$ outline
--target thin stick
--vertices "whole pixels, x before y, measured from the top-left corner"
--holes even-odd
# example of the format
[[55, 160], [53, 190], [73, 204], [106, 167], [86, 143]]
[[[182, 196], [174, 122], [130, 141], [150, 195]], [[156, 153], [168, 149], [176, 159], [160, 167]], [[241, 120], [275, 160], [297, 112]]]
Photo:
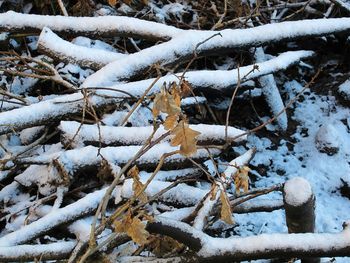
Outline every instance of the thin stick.
[[162, 76], [158, 76], [145, 91], [139, 99], [136, 104], [134, 104], [132, 109], [130, 110], [121, 123], [122, 124], [119, 126], [124, 126], [127, 121], [132, 114], [142, 102], [143, 101], [145, 97], [148, 93], [150, 91], [160, 78]]
[[62, 13], [63, 13], [64, 16], [69, 16], [67, 11], [62, 1], [63, 0], [57, 0], [57, 1]]

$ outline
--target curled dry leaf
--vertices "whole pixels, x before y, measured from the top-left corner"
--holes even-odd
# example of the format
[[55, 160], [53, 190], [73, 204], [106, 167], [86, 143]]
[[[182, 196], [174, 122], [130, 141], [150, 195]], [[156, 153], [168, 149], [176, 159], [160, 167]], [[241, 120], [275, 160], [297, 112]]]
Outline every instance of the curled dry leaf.
[[150, 241], [149, 243], [149, 247], [151, 250], [155, 255], [160, 257], [172, 252], [182, 250], [185, 246], [172, 238], [167, 236], [152, 236]]
[[136, 243], [140, 245], [144, 245], [148, 243], [148, 240], [149, 234], [145, 228], [146, 227], [138, 217], [132, 217], [131, 213], [129, 212], [121, 219], [123, 220], [115, 220], [114, 223], [115, 231], [119, 233], [125, 233]]
[[170, 93], [174, 100], [176, 106], [180, 108], [181, 102], [181, 97], [180, 90], [175, 83], [171, 86], [170, 91]]
[[153, 111], [153, 115], [154, 117], [158, 116], [160, 112], [166, 113], [171, 116], [173, 115], [177, 115], [180, 113], [181, 109], [180, 108], [180, 104], [176, 102], [178, 99], [175, 100], [174, 96], [168, 92], [165, 88], [162, 88], [161, 92], [156, 95], [154, 99]]
[[212, 201], [214, 201], [216, 198], [218, 190], [218, 186], [215, 184], [213, 184], [211, 188], [210, 195], [211, 196], [210, 199]]
[[181, 92], [180, 93], [181, 97], [186, 97], [192, 94], [193, 93], [192, 88], [189, 82], [185, 80], [182, 80], [180, 87]]
[[108, 4], [111, 6], [113, 6], [113, 7], [117, 4], [118, 0], [108, 0]]
[[134, 192], [134, 195], [138, 197], [138, 199], [142, 202], [147, 202], [148, 199], [146, 194], [143, 189], [144, 185], [140, 180], [139, 175], [139, 171], [136, 165], [129, 170], [128, 175], [132, 177], [133, 179], [133, 183], [132, 188]]
[[165, 130], [170, 130], [172, 129], [177, 125], [179, 116], [177, 115], [172, 115], [170, 116], [169, 114], [165, 120], [163, 125], [164, 125]]
[[239, 195], [241, 190], [241, 189], [245, 192], [247, 192], [249, 187], [249, 178], [248, 174], [250, 170], [251, 169], [247, 166], [241, 166], [233, 176], [235, 186], [236, 194]]
[[101, 166], [97, 174], [97, 178], [98, 178], [102, 181], [109, 181], [113, 180], [114, 176], [113, 170], [111, 166], [107, 160], [106, 159], [102, 159], [101, 164]]
[[222, 204], [221, 209], [221, 214], [220, 216], [221, 220], [222, 220], [228, 224], [234, 224], [233, 217], [232, 218], [232, 213], [230, 205], [229, 200], [225, 192], [223, 191], [221, 191], [220, 196], [220, 200]]
[[196, 137], [201, 133], [191, 129], [186, 121], [182, 120], [178, 124], [173, 130], [171, 134], [174, 136], [171, 141], [171, 146], [176, 146], [180, 145], [180, 153], [186, 156], [189, 156], [195, 153], [197, 149], [196, 144], [197, 142]]

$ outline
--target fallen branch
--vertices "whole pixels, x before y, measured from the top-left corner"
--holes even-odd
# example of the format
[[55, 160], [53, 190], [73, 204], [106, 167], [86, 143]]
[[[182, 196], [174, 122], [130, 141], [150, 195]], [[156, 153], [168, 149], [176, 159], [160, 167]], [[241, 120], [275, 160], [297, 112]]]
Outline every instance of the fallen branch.
[[169, 236], [186, 245], [191, 249], [197, 252], [199, 262], [219, 262], [238, 261], [279, 257], [281, 258], [320, 257], [325, 256], [329, 257], [336, 256], [350, 256], [350, 232], [349, 223], [344, 223], [344, 230], [339, 233], [326, 233], [322, 234], [318, 233], [296, 234], [264, 234], [256, 236], [246, 237], [218, 238], [214, 238], [184, 223], [173, 220], [158, 217], [155, 221], [147, 224], [147, 230], [150, 232]]
[[[258, 80], [262, 88], [262, 93], [264, 94], [267, 103], [271, 111], [272, 116], [276, 116], [284, 107], [284, 104], [282, 99], [274, 77], [272, 74], [268, 74], [259, 78]], [[288, 126], [288, 121], [286, 111], [284, 111], [276, 120], [279, 127], [282, 131], [286, 130]], [[266, 61], [266, 56], [264, 51], [262, 47], [258, 47], [254, 54], [256, 62], [261, 62]]]
[[166, 40], [171, 38], [183, 31], [174, 27], [162, 24], [124, 16], [112, 16], [90, 17], [77, 17], [51, 16], [17, 13], [9, 10], [8, 12], [0, 14], [0, 31], [34, 33], [39, 33], [44, 27], [48, 27], [57, 32], [70, 35], [81, 35], [93, 37], [104, 37], [120, 36], [150, 39], [155, 41], [162, 40]]
[[[80, 93], [76, 93], [42, 101], [31, 105], [5, 112], [0, 113], [0, 135], [21, 130], [25, 128], [43, 125], [53, 121], [58, 121], [65, 117], [73, 114], [82, 112], [84, 104], [84, 95]], [[97, 108], [101, 108], [110, 105], [115, 105], [115, 103], [131, 96], [138, 97], [142, 96], [146, 87], [150, 86], [154, 79], [146, 80], [123, 84], [104, 89], [88, 89], [94, 91], [94, 95], [88, 96], [89, 104]], [[212, 88], [220, 90], [229, 88], [233, 86], [237, 83], [237, 70], [228, 70], [230, 71], [221, 70], [213, 71], [207, 70], [197, 71], [187, 72], [185, 76], [187, 81], [190, 83], [193, 89], [200, 88]], [[241, 75], [245, 75], [250, 72], [255, 68], [259, 68], [259, 71], [255, 71], [249, 74], [245, 79], [248, 80], [285, 69], [302, 59], [313, 55], [312, 51], [293, 51], [283, 53], [277, 57], [265, 62], [240, 68]], [[159, 92], [164, 82], [173, 82], [180, 83], [179, 77], [172, 75], [161, 77], [148, 94], [154, 94]]]
[[96, 209], [104, 194], [107, 188], [96, 191], [87, 195], [74, 203], [62, 208], [53, 211], [45, 216], [34, 222], [19, 229], [0, 238], [0, 247], [13, 246], [25, 243], [33, 239], [38, 237], [56, 227], [62, 224], [71, 222], [79, 218], [92, 213]]
[[[24, 158], [16, 160], [18, 164], [43, 164], [48, 165], [56, 158], [69, 174], [73, 174], [79, 171], [86, 169], [96, 168], [100, 166], [102, 162], [102, 157], [106, 160], [114, 164], [121, 166], [125, 164], [140, 150], [142, 146], [131, 146], [109, 147], [99, 149], [98, 147], [88, 146], [87, 147], [49, 154]], [[155, 166], [159, 161], [161, 155], [177, 150], [179, 148], [170, 146], [169, 143], [161, 143], [156, 145], [135, 161], [138, 166]], [[198, 160], [199, 159], [207, 158], [209, 154], [217, 155], [221, 152], [217, 149], [211, 149], [208, 151], [205, 149], [198, 149], [196, 153], [191, 157]], [[175, 154], [165, 159], [165, 163], [169, 166], [185, 162], [186, 157], [180, 154]]]
[[[257, 27], [246, 29], [226, 30], [218, 31], [219, 36], [213, 37], [213, 31], [190, 31], [182, 33], [177, 37], [165, 43], [151, 47], [130, 55], [128, 57], [109, 64], [87, 78], [82, 85], [84, 87], [99, 87], [108, 86], [123, 81], [127, 81], [132, 79], [139, 74], [147, 70], [151, 65], [158, 64], [165, 66], [178, 63], [190, 58], [195, 54], [200, 55], [211, 53], [217, 54], [220, 51], [230, 50], [240, 48], [246, 48], [258, 45], [267, 44], [272, 42], [289, 41], [304, 37], [322, 36], [329, 34], [350, 32], [350, 18], [339, 18], [335, 19], [321, 19], [284, 22], [273, 24], [269, 24]], [[207, 41], [203, 44], [203, 39]], [[213, 79], [219, 79], [218, 76]], [[198, 42], [202, 44], [198, 46]]]
[[[64, 146], [73, 143], [73, 147], [79, 146], [90, 145], [98, 146], [100, 142], [104, 146], [136, 145], [143, 145], [153, 132], [153, 126], [135, 127], [124, 127], [102, 126], [98, 127], [97, 125], [82, 125], [77, 122], [62, 121], [59, 127], [61, 131], [61, 141]], [[190, 125], [190, 128], [201, 133], [197, 138], [199, 145], [208, 144], [216, 144], [223, 143], [225, 139], [225, 126], [199, 124], [197, 125]], [[229, 127], [228, 132], [228, 140], [245, 132], [233, 127]], [[153, 138], [156, 139], [166, 132], [162, 126], [157, 131]], [[241, 136], [238, 141], [246, 140], [246, 136]]]
[[49, 244], [29, 245], [21, 245], [6, 247], [0, 247], [0, 258], [1, 262], [13, 262], [32, 261], [36, 258], [44, 261], [48, 260], [52, 260], [67, 259], [77, 243], [74, 241], [66, 241], [64, 242], [58, 242]]
[[111, 62], [122, 58], [127, 57], [127, 55], [119, 53], [97, 49], [90, 48], [76, 45], [64, 40], [49, 29], [50, 28], [44, 27], [39, 37], [38, 42], [38, 51], [56, 60], [61, 62], [63, 61], [67, 63], [79, 64], [80, 66], [85, 67], [92, 68], [96, 70], [101, 68]]

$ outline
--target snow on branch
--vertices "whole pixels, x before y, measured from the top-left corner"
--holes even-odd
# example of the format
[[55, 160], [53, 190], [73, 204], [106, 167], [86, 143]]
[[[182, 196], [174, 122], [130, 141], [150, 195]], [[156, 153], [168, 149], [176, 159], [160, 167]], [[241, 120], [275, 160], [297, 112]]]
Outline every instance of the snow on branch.
[[[38, 126], [42, 124], [47, 124], [53, 121], [57, 121], [57, 117], [62, 118], [65, 116], [81, 112], [84, 105], [83, 95], [79, 93], [71, 94], [72, 95], [61, 96], [57, 98], [51, 99], [20, 108], [5, 112], [0, 113], [0, 134], [3, 134], [16, 131], [22, 130], [26, 128], [31, 127]], [[27, 116], [24, 119], [23, 116]]]
[[[99, 145], [100, 141], [104, 145], [112, 146], [127, 145], [141, 145], [145, 143], [153, 131], [153, 126], [137, 127], [117, 127], [109, 126], [85, 125], [87, 124], [82, 125], [78, 122], [62, 121], [59, 127], [62, 132], [61, 139], [67, 146], [69, 143], [73, 142], [75, 146], [92, 145]], [[219, 125], [213, 125], [200, 124], [196, 125], [190, 125], [190, 128], [202, 133], [197, 138], [199, 144], [208, 143], [214, 144], [217, 143], [224, 142], [225, 138], [225, 126]], [[228, 140], [244, 134], [244, 131], [233, 127], [228, 127]], [[162, 126], [157, 131], [153, 138], [156, 139], [166, 132]], [[239, 141], [246, 139], [246, 136], [241, 136], [236, 140]]]
[[128, 36], [155, 40], [165, 40], [173, 37], [183, 31], [172, 26], [168, 26], [163, 24], [129, 17], [121, 16], [82, 17], [49, 16], [30, 14], [25, 14], [8, 11], [8, 12], [0, 14], [0, 31], [17, 32], [40, 32], [44, 27], [48, 27], [56, 32], [72, 35], [80, 35], [96, 37]]
[[83, 67], [89, 67], [95, 69], [99, 69], [111, 62], [126, 57], [127, 55], [119, 53], [103, 50], [90, 48], [76, 45], [64, 40], [57, 35], [48, 28], [44, 27], [39, 37], [38, 42], [38, 48], [39, 52], [47, 55], [59, 61], [63, 61], [69, 63], [78, 64]]
[[211, 31], [197, 31], [191, 30], [183, 33], [169, 41], [140, 51], [130, 55], [126, 58], [109, 64], [87, 78], [83, 84], [83, 87], [95, 87], [108, 86], [115, 83], [132, 79], [135, 76], [146, 70], [152, 65], [156, 64], [167, 65], [178, 63], [194, 55], [194, 53], [200, 54], [213, 53], [223, 50], [230, 50], [238, 48], [244, 48], [281, 41], [288, 41], [303, 37], [319, 36], [341, 32], [350, 32], [350, 18], [336, 18], [332, 19], [320, 19], [284, 22], [273, 24], [269, 24], [247, 29], [228, 29], [220, 31], [216, 34]]
[[318, 233], [292, 234], [265, 234], [247, 237], [214, 238], [184, 223], [170, 219], [158, 217], [155, 221], [147, 224], [147, 230], [153, 233], [160, 233], [171, 237], [183, 243], [196, 252], [199, 257], [199, 262], [220, 262], [237, 261], [278, 257], [281, 258], [327, 256], [350, 256], [350, 233], [349, 222], [344, 224], [344, 230], [339, 233], [326, 233], [322, 234]]
[[[19, 160], [18, 163], [35, 164], [50, 164], [53, 159], [57, 159], [63, 165], [65, 169], [72, 174], [81, 169], [88, 167], [101, 165], [102, 157], [114, 164], [121, 165], [125, 164], [134, 157], [136, 153], [140, 150], [142, 146], [131, 146], [109, 147], [99, 149], [98, 147], [88, 146], [87, 147], [50, 154], [24, 158]], [[153, 165], [158, 163], [162, 155], [179, 149], [177, 147], [173, 147], [168, 143], [161, 143], [155, 145], [143, 155], [135, 161], [138, 166]], [[206, 158], [211, 154], [215, 156], [221, 152], [217, 149], [198, 149], [196, 153], [191, 158], [198, 159]], [[186, 157], [180, 154], [175, 154], [165, 159], [165, 164], [170, 164], [183, 163], [186, 159]]]
[[[0, 113], [0, 135], [21, 130], [25, 128], [46, 124], [51, 121], [61, 120], [62, 118], [72, 114], [82, 112], [84, 104], [84, 96], [80, 93], [61, 96], [17, 109]], [[299, 61], [300, 59], [309, 57], [313, 55], [313, 51], [289, 51], [281, 54], [275, 58], [258, 64], [241, 67], [239, 71], [241, 77], [246, 76], [245, 80], [248, 80], [285, 69]], [[137, 98], [142, 96], [146, 88], [150, 86], [154, 81], [154, 79], [150, 79], [123, 84], [119, 84], [109, 88], [113, 90], [96, 90], [95, 92], [98, 96], [89, 96], [89, 103], [95, 107], [103, 107], [113, 103], [119, 102], [122, 98], [129, 98], [131, 95]], [[235, 85], [239, 81], [238, 71], [235, 69], [230, 71], [220, 70], [207, 70], [187, 72], [185, 76], [186, 80], [191, 84], [194, 89], [199, 88], [212, 88], [221, 90], [229, 88]], [[159, 92], [164, 82], [174, 82], [179, 83], [179, 77], [173, 75], [169, 75], [159, 79], [149, 92], [149, 95]], [[118, 96], [118, 98], [110, 99], [101, 98], [100, 96]], [[260, 70], [253, 70], [258, 67]]]
[[38, 237], [56, 227], [64, 223], [71, 222], [79, 218], [89, 214], [93, 212], [97, 207], [99, 203], [105, 194], [106, 188], [89, 194], [75, 202], [67, 206], [53, 211], [45, 216], [34, 222], [19, 229], [0, 238], [0, 247], [11, 246], [19, 245]]
[[[301, 59], [311, 57], [315, 53], [311, 51], [305, 51], [293, 51], [285, 52], [270, 60], [252, 65], [248, 65], [240, 68], [239, 71], [237, 69], [229, 70], [203, 70], [186, 72], [184, 76], [193, 89], [204, 89], [209, 88], [223, 90], [235, 87], [239, 80], [245, 76], [244, 81], [256, 78], [268, 74], [283, 70], [300, 61]], [[113, 85], [108, 88], [113, 89], [116, 91], [101, 90], [97, 90], [96, 93], [101, 95], [118, 96], [126, 96], [123, 92], [127, 92], [136, 97], [142, 96], [145, 90], [145, 87], [149, 87], [153, 83], [155, 79], [149, 79], [147, 80], [137, 81], [129, 83]], [[160, 92], [164, 82], [169, 83], [173, 82], [178, 83], [180, 82], [180, 77], [184, 73], [180, 73], [175, 75], [168, 75], [161, 78], [154, 84], [148, 95], [154, 94]]]
[[[176, 186], [160, 196], [158, 199], [169, 204], [185, 206], [192, 206], [198, 203], [208, 192], [207, 190], [203, 190], [183, 183]], [[153, 180], [146, 188], [145, 192], [148, 196], [152, 196], [156, 194], [170, 186], [172, 184], [169, 182], [164, 182], [156, 180]], [[133, 184], [133, 179], [126, 179], [120, 191], [121, 197], [129, 199], [134, 195]], [[143, 184], [147, 180], [142, 180]]]
[[229, 179], [238, 171], [239, 167], [246, 165], [250, 164], [249, 163], [254, 157], [256, 150], [255, 148], [252, 148], [236, 158], [231, 161], [228, 166], [224, 172], [225, 177], [228, 179]]
[[[284, 104], [279, 91], [274, 77], [272, 74], [268, 74], [259, 78], [259, 82], [262, 88], [262, 92], [264, 95], [272, 113], [274, 117], [285, 108]], [[286, 112], [284, 111], [276, 120], [280, 129], [285, 132], [288, 126], [288, 121]], [[255, 51], [254, 55], [257, 62], [262, 62], [266, 60], [266, 56], [264, 51], [262, 47], [258, 47]]]
[[49, 244], [29, 245], [21, 245], [6, 247], [0, 247], [0, 258], [1, 262], [14, 262], [31, 261], [35, 258], [39, 258], [44, 261], [49, 260], [53, 260], [64, 259], [68, 258], [70, 254], [76, 245], [76, 241], [67, 241], [65, 242], [58, 242]]

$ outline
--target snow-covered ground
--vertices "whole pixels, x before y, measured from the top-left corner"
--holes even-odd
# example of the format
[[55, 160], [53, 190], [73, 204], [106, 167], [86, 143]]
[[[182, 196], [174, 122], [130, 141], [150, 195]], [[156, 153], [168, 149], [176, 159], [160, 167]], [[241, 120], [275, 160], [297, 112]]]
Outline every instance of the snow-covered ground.
[[[266, 176], [259, 177], [254, 187], [266, 187], [273, 184], [282, 183], [291, 178], [299, 176], [309, 181], [316, 198], [316, 232], [341, 232], [343, 222], [349, 219], [350, 199], [341, 195], [340, 188], [343, 184], [342, 180], [350, 183], [350, 109], [339, 105], [334, 96], [328, 96], [318, 95], [306, 89], [303, 101], [294, 103], [294, 114], [290, 117], [299, 123], [294, 138], [293, 142], [282, 139], [277, 147], [267, 138], [260, 138], [256, 135], [248, 136], [247, 147], [257, 147], [257, 152], [251, 164], [255, 166], [264, 165], [268, 167]], [[270, 233], [287, 232], [284, 210], [278, 210], [271, 213], [262, 213], [240, 214], [234, 215], [239, 227], [234, 228], [240, 235], [247, 236], [259, 233]], [[318, 151], [316, 142], [320, 132], [324, 140], [340, 148], [338, 152], [331, 155]], [[302, 88], [301, 84], [295, 81], [291, 81], [284, 84], [285, 91], [292, 97]], [[275, 192], [263, 197], [273, 199], [282, 197], [280, 193]], [[244, 153], [246, 148], [242, 146], [234, 148], [237, 152]], [[337, 258], [337, 262], [348, 262], [349, 259]], [[327, 258], [323, 262], [329, 262]]]

